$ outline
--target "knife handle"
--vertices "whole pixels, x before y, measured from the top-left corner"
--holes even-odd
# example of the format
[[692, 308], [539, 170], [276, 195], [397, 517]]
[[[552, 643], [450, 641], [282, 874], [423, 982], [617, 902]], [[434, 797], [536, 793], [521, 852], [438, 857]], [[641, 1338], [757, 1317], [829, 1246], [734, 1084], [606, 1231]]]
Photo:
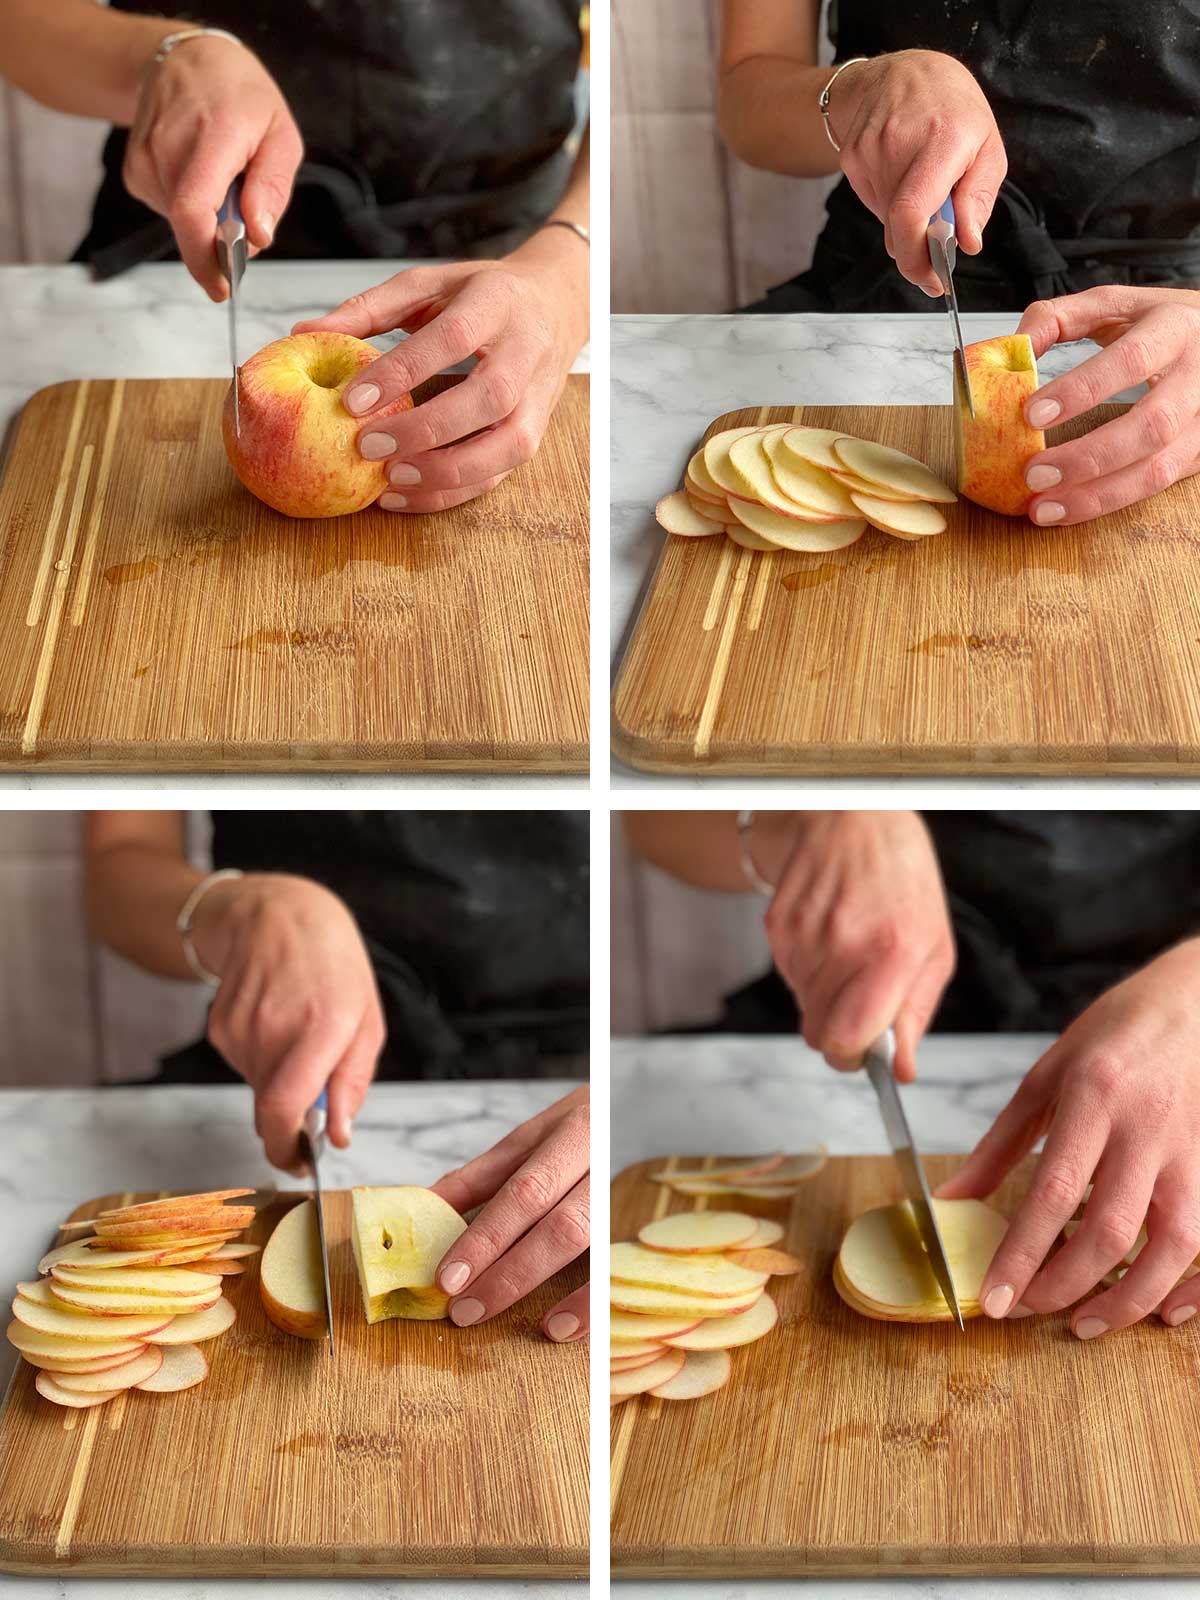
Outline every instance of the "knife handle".
[[240, 176], [234, 178], [218, 211], [217, 218], [219, 225], [232, 223], [244, 233], [244, 221], [241, 209], [241, 192], [242, 180]]
[[324, 1088], [305, 1116], [303, 1128], [318, 1156], [324, 1143], [327, 1121], [327, 1090]]

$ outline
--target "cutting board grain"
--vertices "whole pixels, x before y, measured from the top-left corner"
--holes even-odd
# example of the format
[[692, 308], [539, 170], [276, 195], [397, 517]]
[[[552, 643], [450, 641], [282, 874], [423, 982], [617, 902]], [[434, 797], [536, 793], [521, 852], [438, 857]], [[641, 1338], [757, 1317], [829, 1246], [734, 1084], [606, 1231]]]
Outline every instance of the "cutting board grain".
[[[65, 1412], [40, 1399], [24, 1362], [16, 1371], [0, 1416], [0, 1570], [17, 1573], [255, 1577], [382, 1575], [583, 1575], [588, 1568], [588, 1370], [586, 1345], [552, 1346], [539, 1332], [543, 1312], [583, 1279], [582, 1267], [561, 1275], [511, 1311], [476, 1329], [456, 1329], [447, 1322], [365, 1324], [349, 1238], [350, 1194], [326, 1194], [337, 1349], [332, 1363], [326, 1345], [285, 1336], [265, 1318], [258, 1295], [257, 1266], [224, 1282], [239, 1318], [228, 1334], [206, 1345], [212, 1368], [206, 1383], [178, 1395], [131, 1394], [94, 1410]], [[247, 1237], [262, 1244], [295, 1197], [282, 1195], [264, 1207]], [[90, 1200], [77, 1217], [149, 1194]]]
[[[944, 535], [907, 543], [869, 529], [859, 542], [834, 554], [750, 553], [723, 539], [666, 539], [614, 689], [613, 747], [627, 763], [649, 771], [816, 775], [984, 774], [996, 770], [1047, 774], [1200, 772], [1200, 591], [1194, 571], [1200, 552], [1200, 479], [1190, 479], [1151, 500], [1085, 526], [1042, 530], [959, 501]], [[873, 438], [911, 452], [953, 482], [952, 421], [949, 407], [812, 407], [748, 407], [717, 418], [708, 431], [765, 422], [803, 422]], [[1106, 405], [1050, 435], [1054, 443], [1083, 432], [1124, 409]]]
[[[0, 488], [0, 767], [57, 770], [585, 770], [588, 733], [588, 379], [572, 377], [535, 458], [484, 497], [434, 516], [406, 517], [370, 509], [351, 517], [296, 522], [261, 504], [236, 481], [225, 456], [218, 423], [226, 385], [219, 381], [79, 380], [37, 392], [23, 411]], [[456, 380], [439, 379], [421, 397]]]
[[[733, 1355], [732, 1381], [711, 1397], [683, 1404], [640, 1397], [615, 1409], [612, 1421], [613, 1571], [618, 1575], [711, 1577], [1075, 1573], [1200, 1573], [1200, 1342], [1192, 1325], [1169, 1331], [1157, 1320], [1086, 1344], [1071, 1336], [1066, 1314], [997, 1324], [902, 1326], [866, 1320], [845, 1306], [832, 1287], [831, 1268], [845, 1228], [856, 1214], [899, 1197], [891, 1158], [832, 1158], [792, 1203], [730, 1202], [787, 1224], [787, 1247], [808, 1263], [805, 1273], [769, 1284], [782, 1312], [777, 1330]], [[647, 1181], [662, 1160], [631, 1167], [617, 1178], [612, 1195], [613, 1237], [630, 1237], [650, 1217], [697, 1206]], [[1030, 1176], [1027, 1168], [1006, 1183], [995, 1203], [1010, 1215]], [[961, 1157], [927, 1158], [933, 1182], [950, 1175]]]

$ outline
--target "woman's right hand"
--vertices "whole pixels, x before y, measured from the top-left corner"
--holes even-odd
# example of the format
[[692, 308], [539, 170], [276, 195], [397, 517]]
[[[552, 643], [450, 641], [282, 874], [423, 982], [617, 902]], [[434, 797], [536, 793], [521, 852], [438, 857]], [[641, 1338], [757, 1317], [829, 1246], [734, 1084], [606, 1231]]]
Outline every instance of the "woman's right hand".
[[303, 155], [303, 140], [280, 90], [264, 66], [249, 49], [223, 38], [203, 37], [178, 44], [160, 65], [150, 67], [127, 144], [123, 175], [129, 193], [170, 221], [183, 260], [192, 276], [214, 302], [227, 299], [228, 287], [215, 258], [216, 215], [234, 178], [243, 174], [241, 204], [251, 253], [267, 247], [290, 199], [293, 181]]
[[891, 1025], [896, 1030], [896, 1078], [907, 1083], [916, 1077], [916, 1051], [954, 969], [954, 936], [934, 850], [925, 825], [913, 811], [757, 812], [752, 843], [754, 859], [777, 886], [765, 922], [776, 967], [793, 993], [803, 1016], [803, 1038], [838, 1070], [857, 1069], [868, 1046]]
[[841, 167], [856, 194], [884, 225], [886, 247], [903, 276], [930, 295], [941, 297], [943, 290], [931, 264], [926, 236], [928, 221], [950, 195], [954, 201], [958, 245], [968, 254], [977, 254], [1008, 164], [1004, 146], [989, 104], [969, 70], [951, 56], [926, 50], [903, 50], [847, 67], [831, 87], [829, 125], [841, 148]]
[[229, 1064], [255, 1091], [255, 1127], [274, 1166], [294, 1172], [300, 1170], [298, 1140], [304, 1116], [325, 1087], [328, 1091], [327, 1129], [330, 1142], [341, 1149], [349, 1145], [351, 1122], [365, 1098], [385, 1039], [385, 1027], [372, 967], [353, 915], [337, 896], [311, 880], [279, 874], [250, 874], [214, 884], [201, 900], [194, 919], [193, 940], [199, 960], [221, 981], [208, 1020], [208, 1038]]

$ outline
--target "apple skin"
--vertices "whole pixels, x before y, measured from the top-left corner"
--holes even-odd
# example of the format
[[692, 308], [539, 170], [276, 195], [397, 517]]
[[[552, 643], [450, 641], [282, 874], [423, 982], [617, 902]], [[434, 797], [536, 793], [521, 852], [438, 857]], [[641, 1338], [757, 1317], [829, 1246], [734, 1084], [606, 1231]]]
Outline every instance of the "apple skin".
[[972, 418], [956, 378], [954, 411], [959, 493], [982, 506], [1008, 516], [1026, 515], [1031, 497], [1023, 475], [1030, 459], [1045, 448], [1045, 433], [1027, 425], [1022, 407], [1038, 386], [1038, 375], [1031, 341], [1026, 334], [1012, 334], [970, 344], [964, 352], [975, 412]]
[[[223, 440], [231, 465], [244, 486], [273, 509], [293, 518], [333, 517], [353, 513], [373, 503], [388, 488], [383, 462], [365, 460], [359, 453], [357, 440], [364, 418], [352, 416], [342, 402], [343, 392], [362, 368], [377, 360], [380, 352], [366, 342], [345, 334], [319, 331], [291, 335], [265, 346], [239, 368], [240, 437], [235, 430], [233, 384], [226, 397], [222, 421]], [[410, 393], [373, 414], [382, 419], [414, 407]]]

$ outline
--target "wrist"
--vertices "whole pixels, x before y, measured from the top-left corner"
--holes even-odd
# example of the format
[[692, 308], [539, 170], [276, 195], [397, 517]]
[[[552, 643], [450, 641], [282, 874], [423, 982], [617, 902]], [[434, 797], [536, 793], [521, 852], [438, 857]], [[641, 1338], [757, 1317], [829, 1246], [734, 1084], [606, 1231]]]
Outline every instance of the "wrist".
[[777, 887], [787, 863], [807, 833], [813, 813], [781, 811], [755, 811], [750, 827], [743, 834], [742, 843], [756, 874], [773, 887]]
[[265, 904], [276, 894], [283, 879], [276, 875], [256, 872], [213, 882], [197, 905], [191, 920], [191, 942], [196, 956], [207, 971], [217, 978], [222, 976], [231, 950], [243, 928], [256, 919]]
[[512, 252], [506, 260], [519, 270], [531, 272], [550, 284], [560, 309], [562, 325], [566, 334], [572, 359], [589, 337], [590, 246], [571, 229], [554, 226], [540, 228]]

